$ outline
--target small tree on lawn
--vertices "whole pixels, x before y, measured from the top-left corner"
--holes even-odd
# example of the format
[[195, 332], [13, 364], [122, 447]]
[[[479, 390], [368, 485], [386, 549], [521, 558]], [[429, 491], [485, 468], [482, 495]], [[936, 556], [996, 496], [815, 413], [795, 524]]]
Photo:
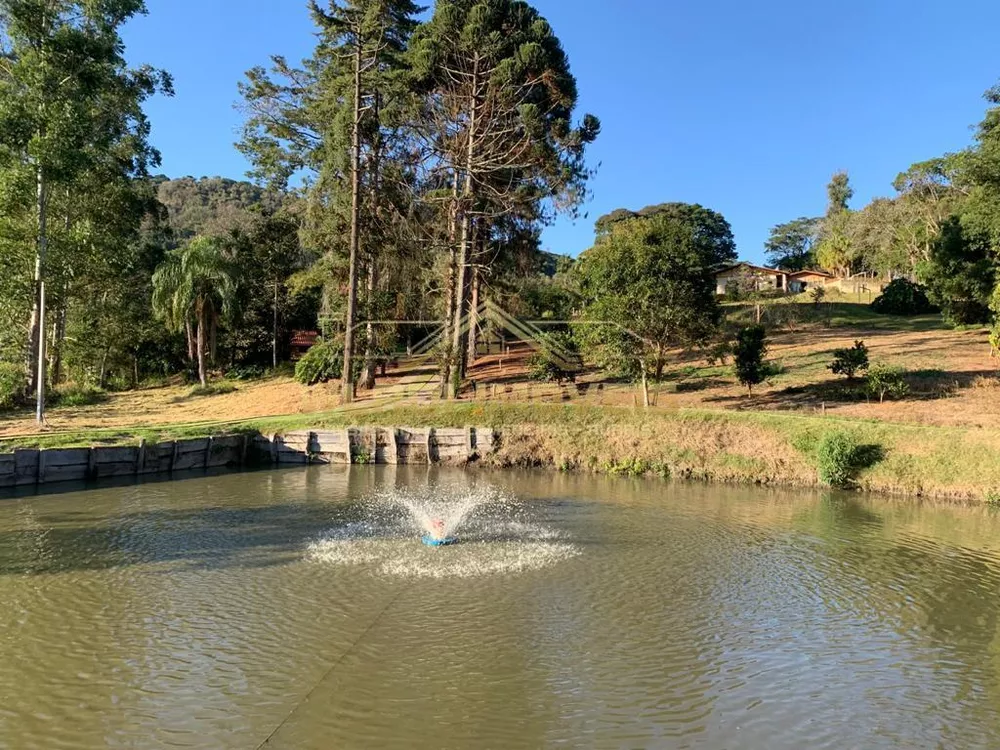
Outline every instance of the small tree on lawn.
[[853, 380], [857, 373], [865, 371], [869, 368], [869, 351], [863, 341], [855, 341], [854, 347], [833, 350], [834, 360], [828, 367], [833, 373], [845, 375], [848, 380]]
[[734, 366], [736, 375], [740, 383], [748, 387], [748, 393], [752, 395], [753, 386], [764, 382], [769, 373], [769, 369], [764, 359], [767, 351], [766, 333], [764, 327], [759, 325], [745, 327], [738, 332], [734, 352]]
[[596, 245], [582, 254], [576, 270], [584, 305], [576, 330], [587, 357], [609, 371], [641, 383], [644, 406], [651, 405], [649, 383], [661, 380], [670, 350], [706, 344], [716, 329], [719, 316], [714, 272], [718, 266], [731, 260], [735, 253], [730, 227], [719, 214], [697, 205], [665, 204], [649, 215], [637, 216], [600, 227]]
[[904, 379], [904, 372], [902, 368], [879, 364], [874, 364], [868, 372], [866, 378], [867, 389], [870, 394], [879, 398], [879, 402], [883, 403], [886, 396], [893, 398], [902, 398], [906, 396], [909, 390], [908, 386]]

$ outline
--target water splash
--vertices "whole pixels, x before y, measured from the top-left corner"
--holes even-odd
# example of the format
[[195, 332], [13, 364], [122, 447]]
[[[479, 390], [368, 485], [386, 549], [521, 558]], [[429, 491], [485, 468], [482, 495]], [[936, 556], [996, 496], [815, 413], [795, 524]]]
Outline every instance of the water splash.
[[[306, 552], [308, 559], [326, 564], [367, 566], [382, 575], [437, 578], [466, 577], [535, 570], [579, 555], [579, 548], [564, 539], [563, 534], [534, 520], [529, 507], [494, 486], [470, 488], [432, 486], [416, 490], [395, 490], [379, 493], [365, 502], [366, 517], [362, 520], [333, 529], [308, 545]], [[419, 542], [424, 534], [459, 537], [462, 543], [446, 550], [428, 548]]]

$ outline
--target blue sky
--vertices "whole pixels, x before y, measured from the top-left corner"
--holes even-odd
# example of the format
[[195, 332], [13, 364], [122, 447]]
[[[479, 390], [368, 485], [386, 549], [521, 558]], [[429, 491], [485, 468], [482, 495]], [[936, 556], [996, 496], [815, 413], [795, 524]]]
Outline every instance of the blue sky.
[[[696, 202], [721, 212], [732, 224], [741, 257], [759, 261], [771, 225], [799, 216], [823, 213], [826, 183], [834, 170], [849, 170], [858, 208], [874, 196], [890, 194], [893, 177], [911, 163], [966, 146], [986, 107], [981, 94], [1000, 79], [996, 31], [1000, 26], [1000, 4], [992, 0], [843, 0], [839, 3], [792, 0], [534, 0], [563, 41], [580, 87], [580, 112], [591, 111], [602, 119], [604, 131], [592, 151], [592, 163], [600, 165], [586, 219], [560, 221], [542, 237], [545, 249], [575, 255], [591, 245], [594, 218], [613, 209], [670, 201]], [[237, 84], [245, 70], [277, 52], [297, 60], [309, 54], [314, 40], [304, 0], [147, 0], [150, 14], [131, 23], [125, 33], [129, 59], [167, 68], [176, 78], [177, 97], [152, 101], [148, 107], [166, 175], [243, 177], [247, 165], [232, 145], [238, 135]]]

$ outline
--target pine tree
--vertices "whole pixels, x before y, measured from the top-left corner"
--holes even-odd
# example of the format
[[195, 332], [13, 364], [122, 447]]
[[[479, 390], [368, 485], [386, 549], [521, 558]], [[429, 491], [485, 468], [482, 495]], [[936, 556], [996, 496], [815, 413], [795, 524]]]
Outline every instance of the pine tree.
[[583, 159], [585, 147], [598, 135], [599, 121], [588, 114], [577, 128], [572, 121], [578, 93], [566, 55], [552, 29], [538, 11], [521, 0], [440, 0], [431, 19], [416, 31], [409, 53], [415, 81], [425, 103], [417, 127], [431, 168], [442, 175], [438, 182], [450, 185], [447, 238], [449, 246], [445, 356], [441, 376], [443, 391], [449, 382], [451, 396], [455, 398], [462, 377], [463, 323], [470, 291], [467, 275], [477, 241], [490, 236], [493, 216], [519, 214], [533, 221], [545, 220], [544, 203], [556, 209], [572, 210], [583, 200], [587, 172]]
[[420, 8], [408, 0], [349, 0], [331, 3], [324, 10], [314, 1], [310, 7], [320, 32], [316, 52], [299, 70], [280, 58], [274, 58], [274, 77], [259, 67], [249, 72], [242, 90], [250, 115], [240, 147], [255, 163], [255, 175], [283, 188], [294, 173], [305, 168], [315, 175], [309, 193], [312, 240], [331, 248], [342, 248], [347, 258], [346, 303], [344, 313], [344, 357], [342, 396], [345, 403], [353, 400], [355, 339], [359, 318], [359, 280], [364, 260], [368, 261], [370, 297], [379, 283], [376, 270], [380, 207], [384, 179], [390, 160], [386, 131], [405, 106], [400, 103], [406, 88], [401, 59]]

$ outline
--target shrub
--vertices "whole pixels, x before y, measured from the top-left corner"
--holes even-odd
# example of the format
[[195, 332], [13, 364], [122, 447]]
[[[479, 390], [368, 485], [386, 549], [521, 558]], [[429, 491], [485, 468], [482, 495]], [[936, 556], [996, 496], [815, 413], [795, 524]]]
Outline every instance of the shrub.
[[343, 344], [339, 341], [330, 341], [320, 338], [305, 354], [297, 363], [295, 369], [295, 378], [304, 385], [311, 386], [340, 378], [343, 368]]
[[930, 301], [923, 286], [906, 279], [901, 278], [894, 280], [884, 287], [881, 294], [869, 305], [875, 313], [906, 316], [926, 314], [936, 310]]
[[575, 339], [569, 331], [554, 331], [538, 338], [540, 350], [532, 354], [528, 361], [529, 375], [534, 381], [552, 382], [573, 381], [582, 368], [582, 363]]
[[209, 396], [222, 395], [236, 391], [237, 387], [234, 383], [224, 381], [216, 383], [211, 383], [205, 386], [195, 386], [188, 391], [188, 397], [205, 397]]
[[706, 361], [710, 366], [725, 365], [728, 358], [733, 355], [733, 345], [730, 340], [726, 339], [715, 342], [710, 345], [706, 351], [705, 355]]
[[80, 407], [103, 402], [108, 398], [105, 391], [93, 385], [68, 383], [53, 390], [50, 400], [52, 404], [65, 407]]
[[887, 396], [896, 399], [905, 397], [909, 391], [909, 387], [904, 378], [905, 370], [901, 368], [880, 364], [876, 364], [869, 369], [866, 378], [866, 387], [870, 395], [878, 397], [881, 404]]
[[748, 391], [752, 395], [752, 388], [766, 379], [769, 373], [769, 369], [764, 360], [767, 349], [765, 328], [759, 325], [745, 327], [738, 332], [734, 352], [734, 367], [736, 376], [740, 383], [748, 387]]
[[249, 381], [262, 379], [268, 374], [268, 370], [260, 365], [248, 365], [230, 368], [225, 374], [228, 379], [240, 381]]
[[863, 341], [856, 341], [852, 348], [841, 348], [833, 351], [834, 361], [827, 367], [835, 374], [844, 374], [848, 380], [853, 380], [858, 372], [863, 372], [869, 368], [869, 351]]
[[819, 306], [826, 296], [826, 291], [823, 287], [815, 286], [810, 289], [808, 293], [810, 299], [815, 306]]
[[23, 366], [8, 362], [0, 362], [0, 409], [9, 409], [19, 405], [22, 399], [25, 382], [25, 375]]
[[857, 441], [853, 434], [846, 432], [834, 432], [823, 437], [817, 447], [817, 458], [819, 479], [823, 483], [833, 487], [844, 488], [852, 484], [858, 470], [863, 467], [864, 449]]

